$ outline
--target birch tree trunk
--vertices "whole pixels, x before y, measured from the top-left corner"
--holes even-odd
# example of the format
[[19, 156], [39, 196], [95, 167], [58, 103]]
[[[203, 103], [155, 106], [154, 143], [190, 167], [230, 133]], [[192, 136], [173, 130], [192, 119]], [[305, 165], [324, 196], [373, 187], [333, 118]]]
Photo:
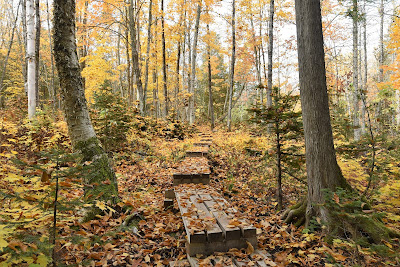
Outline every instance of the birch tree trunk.
[[236, 56], [235, 58], [236, 46], [235, 33], [236, 35], [235, 26], [235, 0], [233, 0], [232, 3], [232, 22], [231, 20], [232, 28], [232, 45], [231, 64], [230, 68], [229, 87], [229, 95], [228, 112], [227, 123], [228, 131], [231, 131], [232, 109], [232, 100], [233, 96], [234, 80], [235, 62]]
[[361, 119], [362, 117], [361, 124], [361, 133], [363, 136], [366, 132], [366, 126], [365, 128], [366, 122], [365, 118], [366, 114], [366, 94], [368, 90], [367, 89], [368, 70], [367, 53], [367, 36], [366, 31], [367, 33], [366, 22], [366, 18], [367, 20], [366, 13], [366, 0], [364, 0], [364, 4], [363, 9], [364, 13], [363, 28], [363, 37], [364, 63], [364, 68], [363, 87], [363, 91], [361, 95], [362, 99], [361, 108]]
[[268, 73], [267, 94], [267, 107], [271, 107], [272, 105], [272, 68], [273, 50], [273, 46], [274, 42], [273, 38], [274, 38], [273, 34], [274, 26], [273, 27], [274, 19], [274, 0], [270, 0], [270, 7], [269, 16], [270, 14], [269, 21], [269, 31], [268, 36], [269, 40], [268, 53]]
[[74, 149], [80, 153], [83, 161], [90, 162], [91, 172], [84, 179], [84, 185], [85, 195], [90, 201], [101, 200], [115, 204], [118, 198], [117, 180], [108, 158], [96, 135], [89, 116], [78, 58], [77, 48], [75, 40], [76, 36], [75, 29], [75, 0], [54, 0], [54, 52], [56, 64], [60, 80], [62, 103], [65, 119], [67, 123], [69, 135]]
[[197, 8], [196, 17], [194, 37], [193, 45], [192, 50], [191, 69], [192, 73], [191, 78], [191, 85], [190, 92], [189, 92], [191, 95], [189, 99], [189, 120], [190, 124], [193, 124], [195, 119], [195, 94], [196, 72], [196, 65], [197, 49], [198, 35], [199, 31], [200, 17], [202, 9], [202, 0], [199, 0]]
[[358, 82], [359, 77], [358, 68], [358, 13], [359, 15], [358, 8], [358, 0], [353, 0], [352, 20], [353, 22], [353, 81], [354, 91], [353, 116], [354, 138], [355, 141], [359, 141], [361, 136], [359, 116], [359, 108], [360, 98]]
[[26, 0], [26, 13], [27, 35], [27, 46], [26, 50], [27, 64], [27, 80], [28, 102], [28, 115], [29, 119], [33, 119], [35, 115], [37, 103], [36, 88], [35, 84], [36, 74], [35, 51], [35, 11], [34, 0]]
[[384, 80], [383, 64], [384, 62], [384, 42], [383, 38], [384, 22], [384, 0], [381, 0], [380, 3], [379, 13], [380, 15], [380, 28], [379, 55], [379, 82], [383, 82]]
[[[56, 96], [55, 77], [55, 69], [54, 62], [53, 47], [53, 43], [51, 35], [51, 31], [48, 31], [49, 46], [50, 46], [51, 51], [50, 55], [51, 65], [51, 74], [50, 97], [52, 101], [53, 107], [55, 109], [57, 101], [56, 100]], [[48, 29], [50, 29], [50, 19], [49, 4], [49, 0], [46, 0], [47, 23]]]

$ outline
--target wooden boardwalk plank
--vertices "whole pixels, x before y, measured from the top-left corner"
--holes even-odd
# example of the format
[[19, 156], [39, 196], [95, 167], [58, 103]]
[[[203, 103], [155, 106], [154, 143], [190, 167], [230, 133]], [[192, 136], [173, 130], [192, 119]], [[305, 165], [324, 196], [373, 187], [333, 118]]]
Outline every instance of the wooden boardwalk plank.
[[192, 222], [198, 220], [197, 212], [190, 202], [186, 195], [184, 193], [178, 192], [176, 190], [175, 194], [183, 220], [189, 243], [193, 242], [196, 243], [205, 243], [206, 241], [206, 235], [204, 231], [200, 230], [198, 231], [194, 230], [194, 225], [193, 227]]
[[222, 230], [217, 223], [215, 219], [209, 211], [201, 199], [196, 193], [192, 192], [191, 191], [191, 195], [190, 199], [194, 204], [198, 211], [197, 211], [199, 219], [200, 219], [204, 220], [207, 227], [206, 229], [207, 239], [208, 242], [222, 242], [224, 239], [224, 235]]
[[205, 205], [210, 212], [216, 219], [224, 234], [225, 238], [225, 240], [236, 240], [240, 239], [240, 229], [237, 227], [231, 227], [230, 228], [229, 223], [232, 218], [229, 218], [226, 214], [209, 194], [207, 194], [204, 192], [198, 192], [198, 194], [203, 201]]

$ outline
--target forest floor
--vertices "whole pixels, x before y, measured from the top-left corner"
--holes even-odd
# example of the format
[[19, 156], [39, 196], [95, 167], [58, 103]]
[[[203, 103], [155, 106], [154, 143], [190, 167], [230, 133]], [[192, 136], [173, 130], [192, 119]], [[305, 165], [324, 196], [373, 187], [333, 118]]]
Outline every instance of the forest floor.
[[[113, 154], [113, 161], [119, 183], [120, 207], [110, 207], [107, 203], [97, 202], [96, 205], [104, 211], [104, 215], [85, 223], [79, 222], [86, 203], [82, 197], [81, 177], [69, 173], [81, 173], [69, 164], [61, 165], [65, 172], [59, 171], [59, 195], [55, 252], [52, 256], [52, 236], [55, 175], [45, 171], [56, 166], [56, 162], [45, 157], [38, 152], [55, 148], [68, 151], [70, 147], [64, 122], [41, 122], [37, 125], [28, 127], [25, 123], [3, 119], [0, 124], [0, 160], [2, 168], [0, 174], [1, 203], [0, 218], [0, 266], [43, 266], [56, 259], [59, 265], [106, 266], [165, 266], [172, 260], [185, 259], [185, 233], [182, 220], [177, 207], [168, 211], [163, 210], [164, 191], [172, 186], [172, 174], [194, 141], [190, 137], [180, 140], [139, 133], [130, 134], [127, 144]], [[255, 135], [245, 128], [238, 128], [231, 133], [221, 129], [213, 133], [213, 144], [210, 149], [211, 185], [250, 220], [258, 229], [258, 246], [272, 254], [271, 260], [278, 266], [400, 266], [399, 241], [387, 242], [380, 246], [380, 251], [359, 245], [348, 239], [334, 239], [332, 244], [325, 243], [323, 234], [284, 224], [280, 218], [281, 213], [276, 211], [277, 201], [275, 197], [275, 171], [272, 140], [267, 137]], [[390, 178], [374, 183], [373, 210], [387, 213], [384, 221], [388, 226], [399, 229], [400, 213], [399, 205], [400, 189], [399, 161], [391, 162], [387, 170]], [[362, 190], [368, 184], [368, 176], [362, 158], [356, 159], [339, 155], [338, 161], [345, 175], [355, 188]], [[290, 207], [307, 192], [302, 176], [295, 179], [285, 176], [283, 181], [284, 207]], [[204, 126], [199, 130], [209, 131]], [[125, 225], [128, 218], [131, 223]]]

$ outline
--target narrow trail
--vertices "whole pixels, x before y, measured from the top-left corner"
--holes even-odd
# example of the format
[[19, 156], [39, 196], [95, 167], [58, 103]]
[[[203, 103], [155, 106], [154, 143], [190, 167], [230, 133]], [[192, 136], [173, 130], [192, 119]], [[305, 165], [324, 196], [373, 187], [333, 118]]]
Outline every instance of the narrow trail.
[[[257, 249], [257, 229], [246, 219], [244, 215], [232, 207], [229, 202], [210, 185], [210, 176], [211, 172], [208, 160], [209, 148], [212, 144], [212, 136], [207, 133], [200, 133], [196, 139], [192, 149], [186, 151], [186, 156], [173, 175], [173, 188], [165, 191], [164, 208], [168, 209], [174, 205], [174, 199], [177, 202], [186, 232], [186, 245], [187, 259], [171, 262], [169, 266], [270, 266], [271, 261], [267, 252]], [[245, 249], [247, 253], [243, 253], [239, 249]]]

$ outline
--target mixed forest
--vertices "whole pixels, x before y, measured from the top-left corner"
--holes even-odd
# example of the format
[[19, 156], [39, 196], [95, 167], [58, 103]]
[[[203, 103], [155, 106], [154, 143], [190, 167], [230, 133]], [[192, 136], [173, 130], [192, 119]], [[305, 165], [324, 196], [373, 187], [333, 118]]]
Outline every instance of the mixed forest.
[[[0, 266], [326, 266], [400, 266], [400, 2], [395, 0], [53, 0], [0, 0]], [[203, 233], [211, 250], [201, 253], [190, 252], [194, 234]], [[215, 249], [210, 239], [215, 225], [219, 225], [224, 249]], [[227, 246], [228, 232], [237, 228], [242, 236], [237, 248]], [[192, 201], [192, 206], [205, 207], [207, 216], [201, 222], [199, 210], [190, 210], [181, 201]], [[244, 239], [245, 230], [253, 229], [257, 237], [254, 242]], [[177, 183], [177, 174], [191, 173], [191, 179]], [[208, 175], [206, 185], [192, 175], [198, 172]], [[224, 227], [217, 215], [223, 212], [229, 218]], [[211, 198], [221, 207], [219, 211], [207, 205]], [[165, 202], [170, 191], [174, 194], [169, 207]], [[202, 194], [209, 194], [209, 199], [201, 199]]]

